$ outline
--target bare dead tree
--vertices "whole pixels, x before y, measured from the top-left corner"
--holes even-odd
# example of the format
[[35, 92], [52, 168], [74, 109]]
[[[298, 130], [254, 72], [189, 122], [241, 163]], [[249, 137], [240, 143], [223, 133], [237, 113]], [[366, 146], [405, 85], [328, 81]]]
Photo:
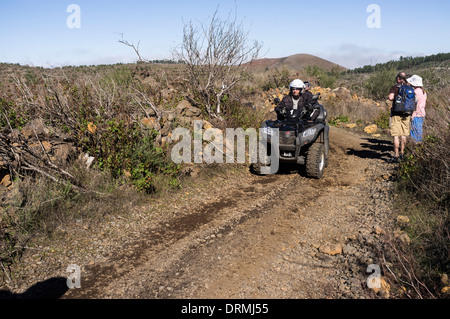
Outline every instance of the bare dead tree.
[[[202, 99], [210, 116], [218, 117], [221, 112], [221, 101], [223, 96], [231, 91], [234, 86], [242, 79], [249, 63], [258, 57], [262, 44], [257, 41], [248, 41], [248, 32], [244, 31], [242, 23], [238, 23], [236, 17], [222, 20], [218, 15], [217, 9], [211, 19], [206, 23], [200, 23], [195, 24], [191, 21], [183, 26], [183, 42], [174, 53], [177, 59], [183, 61], [187, 67], [188, 73], [187, 81], [194, 93]], [[216, 107], [215, 112], [212, 106]]]
[[137, 45], [137, 47], [135, 44], [131, 43], [124, 39], [124, 37], [123, 33], [120, 33], [121, 38], [118, 42], [130, 47], [133, 49], [138, 57], [138, 62], [143, 63], [147, 63], [151, 62], [142, 57], [139, 51], [140, 40]]

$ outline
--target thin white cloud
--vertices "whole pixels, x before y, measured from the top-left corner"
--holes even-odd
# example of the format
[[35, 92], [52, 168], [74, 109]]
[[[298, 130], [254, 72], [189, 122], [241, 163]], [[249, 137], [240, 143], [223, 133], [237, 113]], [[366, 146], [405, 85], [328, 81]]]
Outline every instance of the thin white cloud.
[[399, 60], [401, 56], [423, 56], [424, 54], [419, 52], [393, 51], [383, 50], [379, 48], [367, 47], [351, 44], [343, 44], [336, 48], [333, 48], [329, 53], [317, 54], [321, 57], [331, 61], [347, 68], [352, 69], [368, 65], [374, 65], [380, 63], [384, 63], [393, 60]]

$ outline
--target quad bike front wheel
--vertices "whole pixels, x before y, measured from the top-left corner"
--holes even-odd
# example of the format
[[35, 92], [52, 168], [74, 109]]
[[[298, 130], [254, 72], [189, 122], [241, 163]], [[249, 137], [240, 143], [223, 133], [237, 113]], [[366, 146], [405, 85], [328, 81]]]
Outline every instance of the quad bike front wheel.
[[320, 179], [323, 175], [325, 167], [326, 162], [325, 155], [325, 149], [323, 144], [319, 143], [313, 143], [310, 147], [307, 153], [306, 160], [306, 172], [308, 176], [313, 178]]
[[251, 169], [255, 174], [260, 175], [261, 173], [261, 163], [257, 162], [259, 163], [255, 163], [251, 164]]
[[253, 163], [250, 168], [252, 172], [258, 175], [265, 175], [272, 174], [267, 172], [269, 171], [270, 173], [270, 166], [265, 165], [259, 162], [257, 163]]

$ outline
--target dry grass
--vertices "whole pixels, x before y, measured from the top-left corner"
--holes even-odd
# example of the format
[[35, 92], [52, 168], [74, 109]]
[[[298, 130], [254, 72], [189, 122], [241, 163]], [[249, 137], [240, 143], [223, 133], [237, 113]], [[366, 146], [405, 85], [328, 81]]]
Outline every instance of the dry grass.
[[392, 245], [392, 258], [395, 262], [402, 284], [406, 284], [411, 287], [410, 298], [447, 298], [448, 296], [441, 293], [442, 284], [440, 280], [441, 275], [450, 273], [450, 216], [449, 212], [450, 196], [450, 151], [448, 147], [450, 143], [450, 92], [448, 86], [435, 91], [428, 107], [425, 125], [424, 142], [416, 145], [411, 144], [408, 149], [406, 161], [401, 164], [398, 170], [399, 180], [395, 191], [400, 195], [394, 203], [397, 213], [411, 217], [411, 222], [406, 230], [411, 239], [411, 244], [407, 247], [396, 242]]
[[[107, 137], [117, 134], [104, 135], [120, 121], [127, 123], [125, 132], [134, 132], [134, 126], [153, 109], [166, 110], [174, 108], [179, 100], [190, 93], [186, 88], [182, 65], [128, 65], [70, 68], [48, 70], [0, 64], [1, 73], [9, 75], [1, 78], [0, 103], [2, 113], [8, 115], [14, 128], [19, 128], [30, 119], [41, 117], [73, 134], [83, 145], [106, 146]], [[396, 201], [398, 212], [410, 215], [412, 222], [408, 232], [412, 238], [411, 247], [395, 246], [390, 256], [400, 271], [395, 275], [410, 283], [411, 290], [410, 297], [427, 298], [440, 296], [436, 279], [441, 272], [449, 272], [449, 220], [448, 215], [449, 193], [449, 160], [450, 86], [440, 74], [429, 95], [425, 133], [430, 138], [419, 146], [410, 148], [412, 159], [403, 166], [398, 190], [403, 200]], [[0, 213], [0, 257], [4, 266], [18, 258], [20, 248], [37, 232], [51, 236], [53, 229], [62, 223], [84, 218], [100, 218], [106, 214], [126, 211], [125, 207], [141, 201], [151, 200], [151, 196], [169, 196], [173, 190], [164, 174], [154, 176], [153, 182], [162, 192], [155, 195], [144, 195], [136, 191], [122, 174], [115, 175], [105, 170], [86, 170], [80, 163], [74, 162], [67, 169], [88, 188], [110, 195], [102, 197], [92, 193], [81, 194], [73, 190], [70, 185], [56, 184], [34, 174], [17, 180], [14, 191], [1, 194], [2, 205]], [[315, 82], [303, 70], [275, 69], [265, 68], [248, 73], [246, 80], [230, 95], [226, 104], [223, 127], [258, 127], [266, 115], [249, 107], [248, 103], [253, 104], [264, 88], [287, 86], [294, 76]], [[366, 106], [363, 102], [336, 101], [323, 103], [329, 113], [329, 117], [346, 116], [351, 121], [370, 122], [379, 115], [380, 109]], [[365, 77], [350, 76], [340, 81], [359, 96], [369, 94], [363, 84]], [[86, 134], [88, 122], [95, 123], [99, 129], [96, 137]], [[204, 172], [215, 173], [221, 166], [206, 166]], [[114, 152], [118, 144], [112, 143]], [[178, 176], [180, 182], [184, 177]]]
[[330, 103], [326, 103], [327, 110], [329, 114], [329, 118], [333, 118], [339, 116], [344, 116], [348, 117], [351, 122], [355, 122], [360, 121], [364, 123], [373, 123], [374, 119], [386, 108], [380, 107], [375, 107], [363, 102], [343, 100], [338, 100]]

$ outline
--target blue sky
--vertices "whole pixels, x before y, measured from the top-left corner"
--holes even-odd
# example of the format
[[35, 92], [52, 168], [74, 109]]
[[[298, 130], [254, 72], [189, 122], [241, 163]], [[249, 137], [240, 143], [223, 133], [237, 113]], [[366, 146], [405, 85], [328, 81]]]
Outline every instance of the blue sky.
[[[219, 16], [226, 17], [231, 11], [248, 31], [250, 40], [257, 40], [263, 43], [263, 58], [283, 57], [299, 53], [313, 54], [349, 68], [384, 62], [404, 56], [419, 56], [450, 52], [448, 37], [450, 33], [450, 20], [448, 16], [450, 1], [446, 0], [421, 1], [415, 0], [404, 1], [382, 0], [309, 1], [227, 0], [184, 0], [160, 1], [129, 0], [125, 1], [107, 0], [0, 0], [0, 62], [16, 63], [48, 67], [68, 65], [85, 65], [135, 62], [138, 58], [132, 49], [118, 42], [122, 32], [125, 39], [136, 44], [140, 41], [140, 53], [147, 59], [171, 59], [174, 48], [181, 43], [184, 23], [192, 21], [207, 21], [218, 7]], [[68, 28], [67, 20], [73, 12], [66, 12], [71, 3], [80, 7], [80, 28]], [[370, 4], [376, 4], [380, 9], [380, 28], [369, 28], [366, 21], [374, 12], [366, 12]]]

